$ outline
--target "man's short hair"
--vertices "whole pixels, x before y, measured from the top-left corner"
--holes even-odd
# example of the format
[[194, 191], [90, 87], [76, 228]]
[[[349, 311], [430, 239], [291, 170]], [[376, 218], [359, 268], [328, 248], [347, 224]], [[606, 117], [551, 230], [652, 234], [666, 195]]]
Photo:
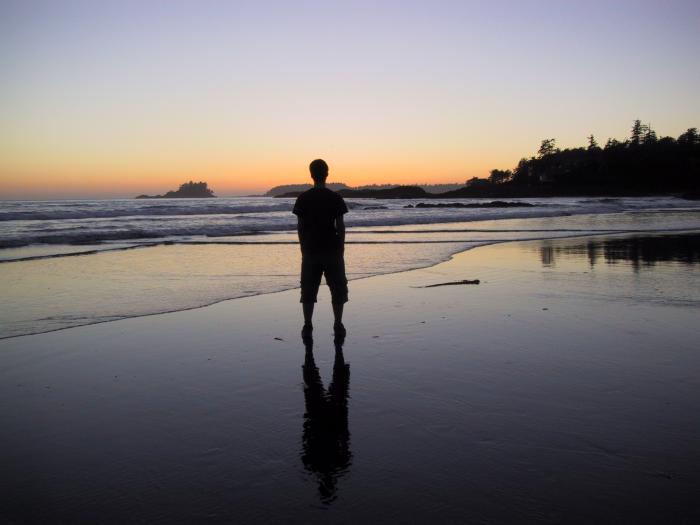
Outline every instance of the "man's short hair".
[[315, 159], [310, 163], [309, 168], [311, 176], [314, 181], [318, 180], [323, 181], [327, 178], [328, 174], [328, 165], [324, 160], [320, 159]]

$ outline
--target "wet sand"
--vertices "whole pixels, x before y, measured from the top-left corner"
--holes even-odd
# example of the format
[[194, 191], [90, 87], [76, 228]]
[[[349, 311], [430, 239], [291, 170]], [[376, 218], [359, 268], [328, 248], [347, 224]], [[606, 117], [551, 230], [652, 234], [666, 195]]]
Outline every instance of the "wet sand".
[[[353, 281], [345, 322], [349, 334], [342, 347], [333, 344], [329, 298], [324, 286], [317, 309], [313, 348], [299, 338], [301, 312], [296, 290], [229, 301], [196, 310], [131, 319], [0, 341], [0, 494], [0, 517], [6, 523], [292, 523], [296, 522], [605, 523], [697, 523], [700, 518], [700, 351], [698, 234], [666, 236], [615, 236], [500, 244], [471, 250], [431, 268]], [[478, 279], [479, 285], [425, 286]]]

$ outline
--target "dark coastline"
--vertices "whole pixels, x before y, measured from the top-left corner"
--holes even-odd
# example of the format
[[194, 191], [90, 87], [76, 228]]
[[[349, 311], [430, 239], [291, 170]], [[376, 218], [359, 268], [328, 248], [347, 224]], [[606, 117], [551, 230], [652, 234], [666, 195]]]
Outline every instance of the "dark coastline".
[[143, 195], [139, 195], [133, 198], [138, 199], [187, 199], [210, 198], [218, 198], [213, 195], [153, 195]]
[[[380, 189], [362, 188], [339, 189], [340, 196], [354, 198], [502, 198], [506, 197], [517, 198], [608, 196], [679, 196], [691, 199], [700, 199], [700, 135], [697, 128], [690, 128], [676, 139], [672, 137], [658, 137], [650, 125], [637, 120], [633, 124], [630, 137], [622, 141], [610, 138], [602, 148], [591, 134], [587, 146], [561, 149], [557, 147], [555, 139], [544, 139], [536, 155], [522, 158], [513, 170], [492, 169], [488, 178], [474, 177], [465, 182], [464, 186], [450, 191], [430, 193], [420, 186], [406, 185]], [[286, 192], [279, 197], [295, 197], [298, 192]]]
[[143, 194], [135, 197], [137, 199], [159, 199], [182, 198], [217, 198], [213, 191], [208, 186], [206, 182], [196, 182], [190, 181], [181, 185], [177, 191], [169, 191], [163, 195], [159, 195], [151, 196]]
[[[430, 193], [417, 186], [399, 186], [390, 189], [376, 190], [365, 189], [361, 190], [346, 189], [337, 192], [345, 198], [390, 199], [444, 199], [467, 198], [546, 198], [569, 197], [677, 197], [692, 200], [700, 200], [700, 195], [696, 192], [660, 191], [660, 192], [599, 187], [559, 188], [551, 187], [526, 187], [489, 185], [488, 187], [467, 187], [443, 193]], [[301, 193], [295, 191], [273, 196], [276, 198], [297, 198]]]

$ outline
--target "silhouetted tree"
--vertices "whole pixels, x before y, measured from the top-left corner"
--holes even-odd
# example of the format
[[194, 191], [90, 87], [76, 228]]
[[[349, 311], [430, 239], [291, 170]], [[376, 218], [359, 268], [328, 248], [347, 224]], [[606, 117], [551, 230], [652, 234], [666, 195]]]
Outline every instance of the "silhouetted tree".
[[556, 151], [556, 141], [553, 137], [549, 139], [542, 140], [540, 147], [538, 151], [538, 156], [541, 158], [554, 154]]
[[523, 185], [528, 183], [530, 172], [529, 160], [525, 158], [521, 158], [513, 172], [512, 182], [517, 185]]
[[638, 146], [641, 142], [643, 134], [643, 126], [640, 120], [636, 119], [634, 122], [631, 130], [630, 143], [635, 146]]
[[653, 143], [657, 141], [657, 136], [655, 131], [651, 128], [651, 124], [646, 124], [642, 126], [642, 143], [645, 144]]
[[620, 146], [621, 144], [618, 140], [613, 138], [609, 138], [606, 143], [605, 145], [605, 149], [611, 149]]
[[588, 135], [588, 147], [558, 149], [554, 139], [543, 139], [536, 156], [521, 159], [510, 175], [506, 177], [507, 171], [493, 169], [486, 185], [469, 181], [470, 189], [464, 196], [486, 195], [489, 190], [493, 196], [536, 194], [547, 195], [569, 195], [587, 193], [628, 194], [647, 194], [681, 192], [688, 195], [695, 194], [700, 186], [700, 137], [697, 128], [690, 128], [676, 140], [671, 137], [658, 138], [651, 126], [636, 119], [632, 125], [630, 140], [621, 142], [614, 138], [609, 138], [602, 150], [593, 135]]
[[678, 142], [683, 145], [694, 146], [700, 144], [700, 137], [697, 128], [689, 128], [685, 133], [681, 134], [678, 138]]
[[501, 184], [511, 179], [513, 175], [512, 170], [505, 170], [493, 169], [490, 173], [489, 179], [488, 179], [491, 183], [496, 184]]
[[181, 184], [177, 191], [170, 191], [165, 194], [166, 197], [213, 197], [214, 195], [213, 190], [209, 189], [207, 183], [201, 181], [196, 183], [190, 180], [191, 181]]

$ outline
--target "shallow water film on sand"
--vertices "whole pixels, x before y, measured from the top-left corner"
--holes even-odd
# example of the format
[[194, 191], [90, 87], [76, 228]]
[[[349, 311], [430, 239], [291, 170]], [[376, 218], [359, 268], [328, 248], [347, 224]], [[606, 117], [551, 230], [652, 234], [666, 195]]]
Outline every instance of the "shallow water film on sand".
[[[290, 199], [234, 198], [228, 199], [75, 201], [8, 201], [0, 203], [0, 282], [5, 296], [0, 308], [0, 339], [131, 317], [199, 307], [223, 300], [297, 288], [300, 258]], [[350, 280], [429, 266], [448, 259], [452, 254], [481, 245], [516, 240], [567, 237], [597, 233], [660, 232], [700, 229], [700, 203], [675, 198], [556, 198], [548, 199], [519, 199], [535, 205], [529, 208], [445, 209], [405, 208], [418, 202], [403, 200], [348, 200], [347, 270]], [[485, 199], [462, 199], [465, 204]]]
[[[0, 425], [1, 492], [0, 514], [10, 523], [171, 523], [175, 522], [302, 523], [697, 523], [700, 516], [696, 501], [700, 485], [700, 383], [698, 376], [700, 233], [637, 233], [507, 243], [475, 248], [433, 267], [353, 281], [346, 313], [347, 339], [333, 341], [328, 294], [321, 293], [313, 340], [302, 342], [297, 291], [230, 300], [205, 308], [8, 339], [0, 342], [0, 401], [6, 424]], [[431, 286], [478, 279], [479, 285]]]

